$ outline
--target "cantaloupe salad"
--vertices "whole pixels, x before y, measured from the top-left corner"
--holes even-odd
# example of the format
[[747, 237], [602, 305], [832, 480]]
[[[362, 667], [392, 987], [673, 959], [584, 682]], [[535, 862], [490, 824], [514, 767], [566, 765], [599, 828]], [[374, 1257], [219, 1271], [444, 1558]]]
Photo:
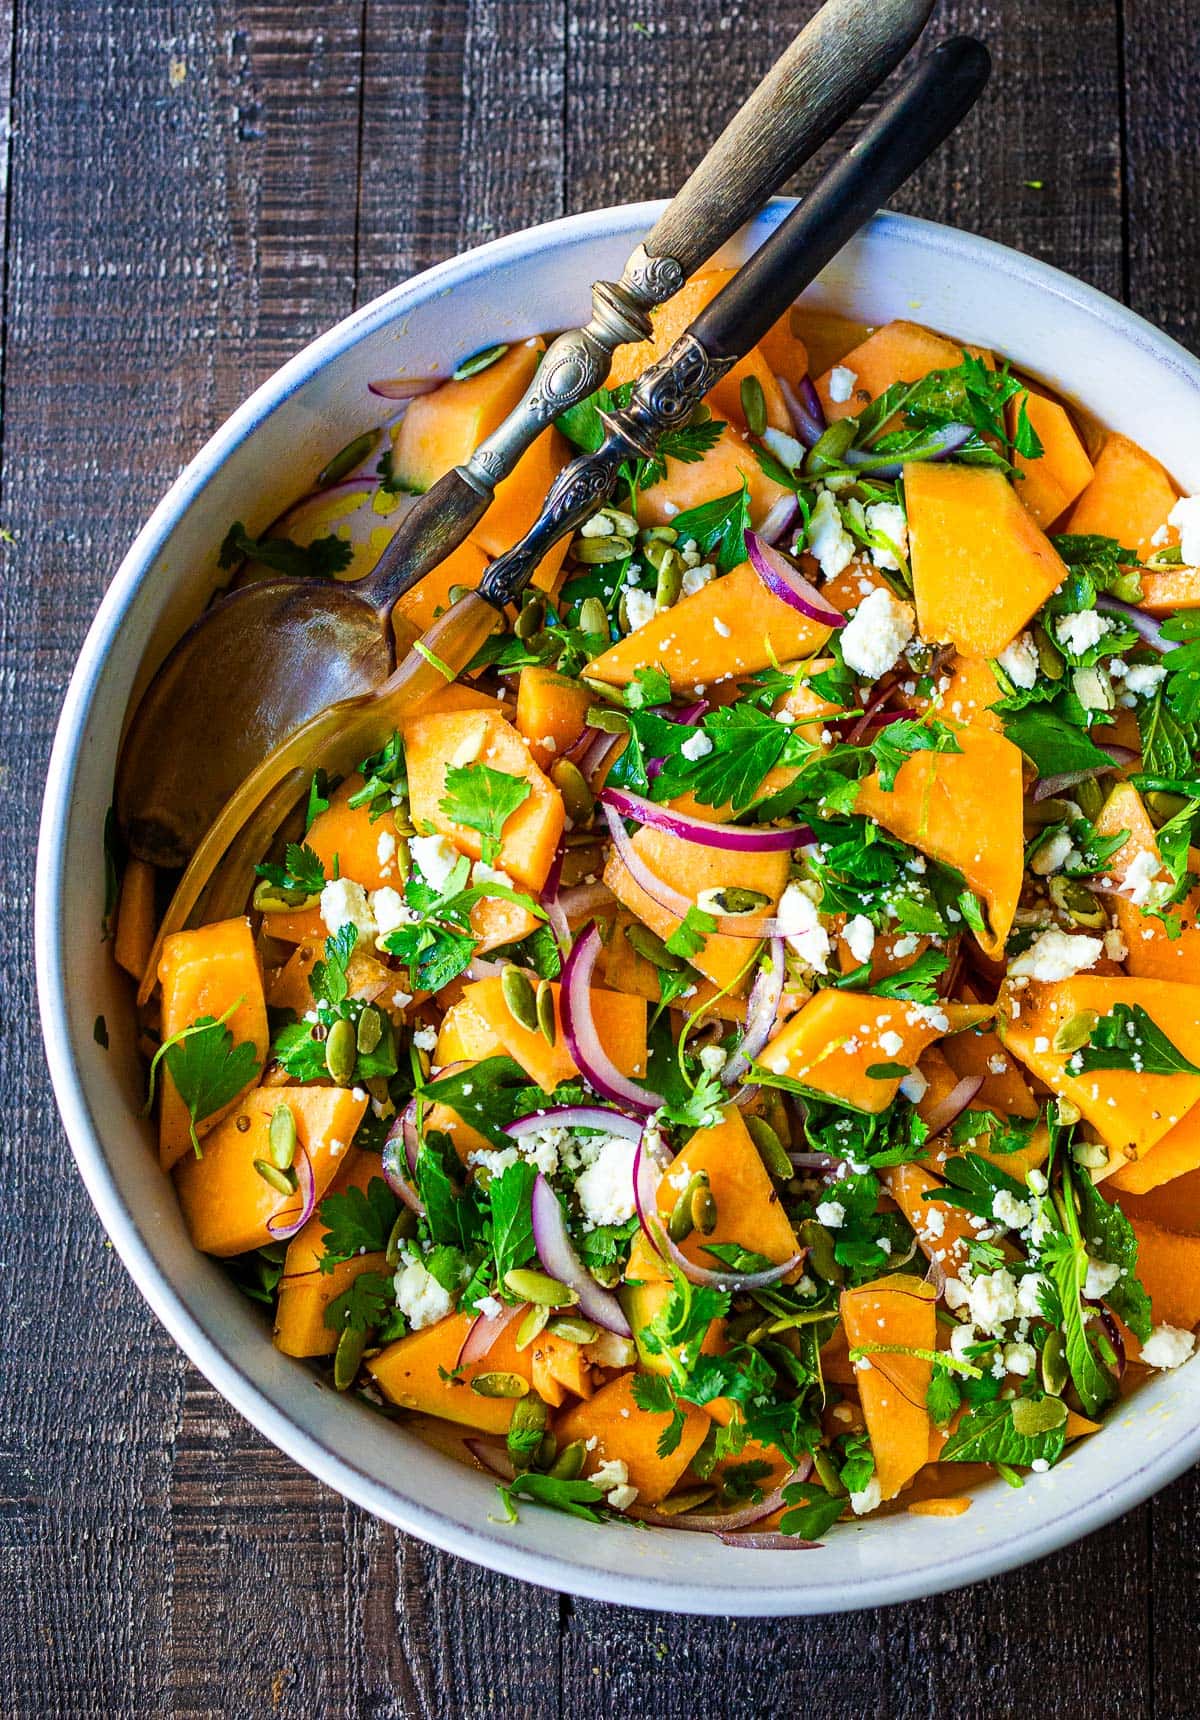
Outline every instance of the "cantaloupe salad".
[[[1148, 1372], [1187, 1362], [1200, 1316], [1200, 512], [1154, 457], [987, 351], [905, 321], [870, 330], [800, 304], [539, 568], [519, 611], [469, 668], [342, 781], [313, 777], [305, 822], [263, 860], [243, 912], [168, 937], [141, 1029], [161, 1161], [193, 1237], [265, 1311], [278, 1346], [495, 1478], [504, 1502], [721, 1535], [750, 1548], [837, 1539], [840, 1523], [880, 1511], [962, 1516], [986, 1471], [1034, 1487]], [[471, 453], [522, 395], [544, 349], [538, 341], [480, 352], [327, 468], [295, 543], [329, 571], [357, 576], [381, 550], [406, 502]], [[397, 626], [414, 637], [528, 529], [554, 476], [727, 278], [711, 270], [654, 317], [653, 339], [619, 356], [609, 389], [544, 433], [464, 546], [399, 604]], [[113, 954], [135, 981], [144, 978], [168, 881], [132, 856], [119, 888]]]

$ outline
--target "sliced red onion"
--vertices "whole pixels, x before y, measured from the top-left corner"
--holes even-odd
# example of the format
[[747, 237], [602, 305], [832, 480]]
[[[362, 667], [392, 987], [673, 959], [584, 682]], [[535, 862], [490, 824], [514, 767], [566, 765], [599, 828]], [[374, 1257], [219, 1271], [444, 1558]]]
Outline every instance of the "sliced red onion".
[[299, 1215], [291, 1218], [282, 1218], [276, 1214], [267, 1221], [267, 1230], [275, 1241], [288, 1241], [298, 1233], [312, 1216], [316, 1205], [316, 1194], [315, 1179], [312, 1165], [305, 1148], [297, 1143], [293, 1164], [297, 1177], [298, 1191], [301, 1203]]
[[789, 851], [815, 841], [814, 832], [806, 825], [783, 827], [744, 827], [718, 823], [679, 813], [667, 805], [656, 803], [623, 789], [606, 788], [601, 795], [602, 804], [615, 809], [622, 816], [668, 833], [682, 840], [730, 852], [758, 854]]
[[[812, 1470], [812, 1457], [805, 1457], [789, 1475], [759, 1501], [732, 1511], [714, 1512], [690, 1512], [673, 1515], [648, 1506], [630, 1506], [624, 1515], [658, 1526], [733, 1536], [739, 1531], [750, 1527], [784, 1506], [784, 1488], [806, 1481]], [[783, 1535], [782, 1540], [790, 1546], [795, 1538]], [[738, 1544], [749, 1544], [738, 1536]]]
[[525, 1313], [528, 1304], [521, 1303], [514, 1306], [505, 1306], [498, 1315], [477, 1314], [467, 1332], [456, 1361], [456, 1368], [469, 1366], [485, 1358], [504, 1331], [519, 1317]]
[[[618, 856], [636, 884], [656, 903], [682, 920], [697, 903], [657, 876], [638, 853], [626, 831], [622, 819], [616, 811], [602, 802], [602, 809]], [[715, 930], [719, 934], [759, 940], [765, 938], [786, 935], [778, 919], [722, 915], [715, 915]]]
[[635, 1154], [633, 1173], [635, 1204], [640, 1224], [648, 1239], [662, 1258], [670, 1260], [691, 1283], [736, 1293], [765, 1288], [782, 1280], [804, 1260], [806, 1250], [798, 1251], [785, 1262], [755, 1273], [739, 1274], [725, 1268], [706, 1268], [693, 1263], [672, 1239], [658, 1211], [657, 1190], [650, 1177], [648, 1151], [642, 1143]]
[[415, 1120], [415, 1098], [392, 1125], [384, 1143], [381, 1156], [381, 1171], [386, 1184], [408, 1208], [419, 1216], [423, 1216], [425, 1209], [416, 1188], [408, 1178], [415, 1173], [419, 1145]]
[[837, 1156], [820, 1152], [789, 1152], [788, 1156], [794, 1169], [799, 1170], [811, 1170], [823, 1172], [831, 1171], [845, 1161]]
[[727, 1061], [721, 1075], [722, 1083], [728, 1086], [740, 1082], [771, 1036], [782, 996], [785, 979], [785, 949], [781, 937], [771, 940], [761, 960], [747, 1000], [747, 1012], [741, 1041], [735, 1053]]
[[475, 956], [468, 965], [467, 972], [467, 977], [473, 981], [499, 977], [507, 964], [500, 961], [494, 961], [485, 957]]
[[716, 1531], [717, 1536], [726, 1546], [748, 1550], [781, 1551], [804, 1550], [820, 1550], [825, 1543], [806, 1540], [775, 1531], [744, 1533]]
[[510, 1482], [516, 1479], [516, 1471], [511, 1458], [505, 1449], [494, 1445], [483, 1439], [476, 1437], [468, 1437], [463, 1439], [463, 1445], [478, 1462], [500, 1480]]
[[593, 736], [588, 748], [578, 761], [577, 767], [594, 791], [599, 783], [613, 753], [624, 739], [624, 734], [590, 729], [585, 731]]
[[948, 1128], [969, 1105], [982, 1087], [984, 1079], [983, 1075], [968, 1075], [959, 1080], [950, 1092], [923, 1116], [930, 1136], [936, 1136]]
[[1052, 798], [1083, 781], [1107, 775], [1133, 764], [1139, 759], [1140, 755], [1135, 749], [1116, 744], [1104, 744], [1100, 748], [1112, 762], [1106, 765], [1098, 765], [1082, 770], [1060, 773], [1039, 779], [1032, 789], [1032, 799], [1036, 801]]
[[1135, 606], [1108, 593], [1100, 593], [1097, 598], [1097, 608], [1119, 616], [1140, 635], [1144, 643], [1161, 654], [1175, 649], [1179, 642], [1166, 639], [1162, 634], [1162, 620], [1148, 614]]
[[[976, 433], [971, 426], [959, 423], [952, 423], [930, 431], [923, 446], [922, 459], [943, 460], [960, 448]], [[849, 448], [842, 457], [847, 466], [870, 471], [872, 475], [891, 480], [901, 476], [905, 460], [879, 454], [872, 450]]]
[[938, 1296], [944, 1295], [948, 1275], [937, 1256], [938, 1251], [931, 1255], [925, 1275], [925, 1281], [933, 1286]]
[[810, 377], [803, 377], [796, 389], [782, 376], [777, 375], [776, 379], [792, 422], [797, 439], [807, 448], [813, 447], [828, 427], [823, 405]]
[[504, 1132], [517, 1139], [553, 1127], [592, 1130], [618, 1136], [633, 1141], [641, 1141], [644, 1127], [643, 1121], [622, 1111], [593, 1106], [556, 1106], [521, 1118], [506, 1126]]
[[441, 386], [446, 378], [399, 378], [370, 380], [367, 385], [370, 393], [381, 398], [406, 401], [433, 391]]
[[860, 742], [874, 722], [876, 715], [890, 696], [895, 684], [895, 677], [889, 673], [872, 689], [862, 712], [854, 722], [847, 736], [848, 742], [853, 745]]
[[755, 532], [746, 532], [745, 541], [750, 562], [762, 582], [771, 593], [787, 605], [810, 619], [836, 629], [846, 626], [846, 616], [832, 606], [785, 556]]
[[861, 713], [850, 712], [840, 716], [831, 716], [822, 720], [829, 727], [835, 729], [842, 727], [849, 723], [853, 725], [846, 738], [852, 744], [857, 744], [868, 732], [885, 727], [896, 721], [912, 719], [919, 714], [915, 708], [902, 707], [891, 709], [866, 709]]
[[541, 893], [541, 900], [561, 955], [565, 959], [570, 948], [571, 936], [568, 917], [562, 906], [560, 898], [560, 883], [565, 854], [565, 846], [561, 841], [553, 858], [551, 866]]
[[607, 885], [598, 879], [592, 883], [576, 885], [559, 892], [557, 903], [569, 922], [574, 921], [578, 923], [613, 907], [614, 899]]
[[691, 725], [699, 721], [711, 707], [711, 702], [706, 698], [701, 698], [686, 707], [678, 710], [667, 707], [660, 707], [656, 713], [668, 719], [682, 724]]
[[798, 498], [794, 494], [784, 496], [777, 500], [768, 512], [759, 528], [758, 536], [767, 544], [775, 547], [796, 518], [799, 508]]
[[541, 1265], [551, 1277], [578, 1293], [578, 1309], [585, 1318], [622, 1337], [633, 1338], [633, 1332], [616, 1296], [599, 1285], [579, 1260], [569, 1237], [563, 1206], [546, 1178], [539, 1172], [532, 1189], [531, 1212], [534, 1243]]
[[594, 972], [601, 945], [599, 931], [593, 922], [576, 940], [563, 971], [560, 999], [564, 1031], [573, 1061], [589, 1084], [604, 1098], [617, 1105], [629, 1105], [638, 1111], [649, 1112], [659, 1109], [664, 1103], [663, 1096], [636, 1083], [618, 1069], [601, 1044], [592, 1012], [591, 993]]

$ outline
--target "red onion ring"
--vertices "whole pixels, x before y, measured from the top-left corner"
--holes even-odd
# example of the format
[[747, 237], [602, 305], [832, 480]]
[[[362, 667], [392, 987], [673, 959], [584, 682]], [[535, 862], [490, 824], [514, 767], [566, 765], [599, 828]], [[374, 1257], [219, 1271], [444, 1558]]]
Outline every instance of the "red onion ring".
[[299, 1216], [289, 1220], [281, 1219], [279, 1215], [273, 1215], [267, 1222], [268, 1233], [277, 1241], [288, 1241], [298, 1233], [312, 1216], [316, 1205], [316, 1187], [312, 1164], [304, 1147], [297, 1143], [294, 1161], [301, 1204]]
[[931, 1137], [944, 1132], [968, 1106], [983, 1085], [984, 1079], [983, 1075], [968, 1075], [959, 1080], [950, 1092], [930, 1109], [923, 1117]]
[[765, 544], [776, 546], [794, 520], [799, 510], [798, 498], [794, 494], [784, 496], [777, 500], [766, 515], [758, 531], [758, 535]]
[[577, 1292], [579, 1311], [585, 1318], [622, 1337], [632, 1338], [633, 1332], [616, 1296], [599, 1285], [579, 1260], [569, 1237], [563, 1206], [546, 1178], [540, 1172], [532, 1186], [531, 1213], [534, 1244], [543, 1268], [551, 1277]]
[[763, 540], [759, 534], [749, 531], [744, 535], [750, 562], [765, 587], [777, 598], [806, 617], [834, 629], [845, 627], [848, 618], [824, 599], [795, 566], [777, 549]]
[[390, 379], [379, 379], [367, 382], [368, 391], [375, 396], [387, 399], [406, 401], [431, 392], [442, 386], [446, 378], [426, 378], [418, 379], [401, 377]]
[[499, 1479], [508, 1482], [516, 1480], [516, 1470], [506, 1450], [477, 1437], [465, 1437], [462, 1444], [482, 1466]]
[[611, 733], [606, 730], [584, 731], [594, 735], [586, 751], [577, 762], [577, 767], [594, 790], [613, 752], [625, 737], [623, 733]]
[[1165, 639], [1162, 635], [1162, 621], [1146, 613], [1135, 606], [1117, 598], [1109, 593], [1100, 593], [1097, 598], [1097, 608], [1122, 617], [1132, 627], [1137, 631], [1144, 643], [1161, 654], [1175, 649], [1179, 642]]
[[844, 1161], [841, 1157], [821, 1152], [789, 1152], [788, 1156], [793, 1167], [798, 1170], [831, 1171]]
[[[726, 1535], [748, 1528], [784, 1506], [783, 1495], [785, 1488], [806, 1481], [812, 1470], [812, 1457], [806, 1456], [789, 1475], [759, 1501], [732, 1511], [700, 1513], [695, 1511], [673, 1516], [649, 1506], [632, 1506], [626, 1509], [625, 1515], [659, 1526]], [[790, 1545], [794, 1538], [786, 1536], [782, 1539]]]
[[409, 1180], [409, 1175], [414, 1175], [419, 1144], [415, 1129], [415, 1097], [392, 1125], [385, 1140], [381, 1155], [381, 1172], [389, 1188], [417, 1217], [424, 1216], [425, 1209], [416, 1188]]
[[625, 1112], [594, 1106], [557, 1106], [520, 1118], [506, 1126], [504, 1132], [515, 1138], [521, 1138], [549, 1127], [592, 1130], [618, 1136], [633, 1141], [641, 1141], [645, 1123]]
[[588, 1083], [604, 1098], [617, 1105], [631, 1105], [635, 1110], [647, 1112], [659, 1109], [664, 1103], [663, 1096], [636, 1083], [618, 1069], [601, 1044], [592, 1013], [591, 991], [594, 972], [601, 945], [599, 931], [593, 921], [576, 940], [563, 971], [560, 998], [563, 1027], [572, 1059]]
[[727, 1061], [721, 1075], [722, 1083], [728, 1086], [741, 1081], [751, 1064], [769, 1040], [775, 1022], [785, 983], [785, 950], [782, 938], [776, 938], [771, 941], [760, 962], [747, 1002], [747, 1012], [741, 1040], [736, 1051]]
[[[932, 450], [922, 457], [932, 461], [944, 460], [966, 443], [975, 432], [971, 426], [960, 423], [951, 423], [929, 432], [928, 443], [933, 445]], [[903, 461], [882, 456], [870, 449], [849, 448], [842, 456], [843, 463], [851, 468], [869, 469], [872, 475], [885, 479], [899, 478], [903, 470]]]
[[804, 376], [796, 389], [781, 375], [775, 376], [792, 422], [797, 439], [807, 448], [811, 448], [820, 438], [828, 427], [823, 405], [810, 377]]
[[658, 1212], [656, 1187], [651, 1185], [648, 1162], [649, 1151], [641, 1143], [635, 1155], [633, 1171], [635, 1205], [641, 1228], [660, 1257], [670, 1260], [691, 1283], [736, 1293], [765, 1288], [780, 1281], [804, 1260], [807, 1250], [799, 1250], [785, 1262], [755, 1273], [739, 1274], [727, 1269], [704, 1268], [693, 1263], [671, 1238]]
[[1134, 763], [1139, 759], [1140, 755], [1135, 749], [1116, 744], [1105, 744], [1099, 748], [1112, 760], [1108, 765], [1098, 765], [1082, 770], [1059, 773], [1039, 779], [1034, 785], [1031, 798], [1036, 801], [1052, 798], [1083, 781], [1107, 775]]
[[[637, 852], [617, 812], [602, 802], [601, 806], [616, 852], [635, 883], [658, 905], [682, 920], [697, 903], [658, 877]], [[785, 935], [777, 917], [757, 918], [746, 916], [715, 915], [715, 930], [718, 934], [758, 940]]]
[[528, 1305], [523, 1303], [512, 1306], [505, 1306], [499, 1315], [477, 1314], [466, 1333], [455, 1364], [456, 1368], [468, 1366], [485, 1358], [501, 1335], [518, 1317], [524, 1314]]
[[557, 901], [568, 922], [581, 922], [614, 907], [614, 899], [607, 885], [598, 879], [590, 884], [580, 884], [560, 891]]
[[716, 1531], [717, 1537], [727, 1546], [749, 1550], [789, 1551], [794, 1550], [819, 1550], [825, 1543], [805, 1540], [779, 1532], [731, 1533]]
[[681, 840], [730, 852], [758, 854], [788, 851], [815, 841], [814, 833], [808, 826], [768, 827], [742, 827], [719, 823], [680, 813], [666, 805], [656, 803], [623, 789], [606, 788], [600, 797], [603, 805], [614, 808], [621, 816], [670, 834]]

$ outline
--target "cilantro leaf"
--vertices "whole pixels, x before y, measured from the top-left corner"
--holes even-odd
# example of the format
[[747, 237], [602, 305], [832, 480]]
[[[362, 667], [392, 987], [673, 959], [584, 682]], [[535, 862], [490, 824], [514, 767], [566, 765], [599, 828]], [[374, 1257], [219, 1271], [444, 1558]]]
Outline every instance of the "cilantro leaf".
[[222, 543], [219, 554], [219, 566], [224, 569], [234, 567], [244, 558], [258, 562], [281, 574], [315, 578], [330, 578], [349, 567], [354, 549], [349, 542], [331, 534], [317, 538], [307, 545], [300, 545], [283, 538], [270, 537], [254, 540], [240, 521], [233, 524]]
[[503, 827], [508, 818], [525, 802], [531, 791], [529, 780], [477, 763], [449, 768], [445, 778], [446, 795], [440, 802], [440, 810], [454, 822], [477, 832], [481, 838], [482, 856], [485, 863], [492, 864], [499, 853]]
[[690, 961], [703, 951], [707, 937], [716, 931], [717, 919], [693, 903], [688, 908], [683, 920], [665, 941], [664, 946], [668, 954]]
[[1072, 1055], [1067, 1066], [1071, 1074], [1116, 1069], [1156, 1075], [1200, 1074], [1200, 1067], [1188, 1060], [1157, 1025], [1141, 1005], [1130, 1005], [1118, 1002], [1093, 1028], [1088, 1045]]
[[633, 1396], [640, 1409], [648, 1414], [667, 1415], [671, 1418], [657, 1440], [656, 1449], [658, 1456], [665, 1458], [678, 1448], [685, 1424], [685, 1415], [666, 1379], [657, 1375], [639, 1374], [634, 1376], [632, 1387]]
[[382, 1177], [372, 1176], [365, 1192], [357, 1186], [327, 1194], [318, 1206], [318, 1216], [326, 1228], [322, 1238], [324, 1250], [320, 1263], [320, 1271], [330, 1273], [338, 1263], [363, 1253], [379, 1252], [385, 1249], [400, 1208], [399, 1202]]
[[639, 709], [649, 706], [661, 706], [669, 703], [671, 698], [671, 684], [669, 678], [661, 668], [655, 665], [644, 665], [635, 669], [633, 681], [624, 689], [624, 703], [628, 708]]
[[197, 1157], [202, 1156], [196, 1125], [231, 1102], [257, 1078], [262, 1066], [253, 1042], [244, 1041], [234, 1044], [232, 1032], [220, 1020], [205, 1014], [160, 1047], [151, 1064], [149, 1105], [153, 1099], [154, 1078], [158, 1063], [162, 1059], [188, 1112], [191, 1141]]
[[914, 719], [901, 719], [882, 728], [872, 741], [869, 749], [878, 767], [881, 788], [886, 792], [893, 791], [899, 771], [911, 755], [920, 752], [958, 754], [962, 751], [954, 732], [948, 725], [937, 721], [927, 722]]
[[949, 967], [949, 958], [943, 950], [927, 949], [905, 968], [880, 980], [870, 987], [874, 995], [932, 1005], [939, 1000], [935, 981]]
[[934, 1368], [926, 1394], [926, 1408], [933, 1422], [940, 1427], [945, 1426], [953, 1417], [962, 1402], [962, 1392], [952, 1373], [942, 1368]]
[[1021, 1183], [976, 1153], [967, 1152], [946, 1158], [943, 1171], [947, 1186], [932, 1191], [942, 1203], [960, 1207], [977, 1215], [991, 1219], [996, 1195], [1005, 1191], [1015, 1198], [1023, 1198], [1026, 1192]]
[[307, 896], [320, 893], [326, 881], [324, 865], [313, 849], [306, 844], [291, 843], [287, 846], [284, 865], [268, 862], [255, 866], [256, 875], [267, 880], [278, 889], [300, 892]]
[[324, 960], [315, 962], [310, 977], [310, 991], [315, 1001], [337, 1006], [344, 1002], [349, 992], [347, 969], [358, 939], [357, 926], [347, 923], [326, 939]]
[[671, 522], [681, 544], [693, 539], [705, 561], [714, 561], [720, 573], [726, 573], [746, 560], [745, 533], [750, 526], [749, 491], [744, 479], [741, 489], [723, 497], [706, 502], [677, 514]]
[[814, 1483], [797, 1483], [784, 1488], [783, 1499], [789, 1508], [781, 1518], [779, 1526], [781, 1532], [808, 1541], [816, 1541], [830, 1529], [847, 1507], [848, 1500], [840, 1494], [830, 1494]]
[[347, 1289], [329, 1303], [324, 1312], [324, 1323], [327, 1328], [337, 1331], [348, 1329], [365, 1332], [382, 1324], [396, 1304], [392, 1277], [369, 1269], [357, 1275]]

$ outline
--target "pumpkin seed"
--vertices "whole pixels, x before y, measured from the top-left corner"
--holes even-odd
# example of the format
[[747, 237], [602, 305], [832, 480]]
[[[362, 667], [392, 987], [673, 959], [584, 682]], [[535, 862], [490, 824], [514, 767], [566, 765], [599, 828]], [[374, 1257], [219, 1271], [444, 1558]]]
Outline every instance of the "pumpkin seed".
[[538, 1032], [538, 1022], [534, 987], [524, 971], [510, 964], [504, 968], [501, 977], [502, 994], [509, 1013], [518, 1024], [530, 1032]]
[[809, 1250], [808, 1265], [817, 1276], [827, 1282], [839, 1285], [844, 1282], [844, 1269], [836, 1260], [834, 1250], [835, 1246], [832, 1234], [815, 1219], [806, 1219], [800, 1225], [798, 1235], [801, 1244]]
[[269, 1127], [269, 1148], [272, 1163], [281, 1171], [289, 1170], [294, 1160], [297, 1142], [297, 1129], [294, 1115], [288, 1104], [279, 1104], [272, 1114]]
[[703, 1235], [711, 1235], [715, 1229], [718, 1221], [718, 1210], [716, 1200], [707, 1184], [694, 1193], [691, 1204], [691, 1217], [696, 1230]]
[[[531, 1392], [528, 1396], [517, 1401], [513, 1408], [507, 1439], [508, 1452], [518, 1470], [530, 1468], [529, 1436], [533, 1434], [545, 1434], [548, 1424], [548, 1411], [545, 1402], [535, 1393]], [[537, 1451], [540, 1455], [541, 1443], [539, 1439]]]
[[416, 1215], [407, 1208], [402, 1208], [393, 1225], [386, 1245], [385, 1258], [387, 1265], [391, 1268], [395, 1268], [399, 1261], [401, 1243], [416, 1234]]
[[1078, 1050], [1088, 1043], [1099, 1019], [1099, 1013], [1094, 1010], [1082, 1010], [1071, 1017], [1058, 1028], [1053, 1039], [1053, 1048], [1055, 1052], [1069, 1054]]
[[661, 542], [672, 545], [678, 542], [678, 533], [674, 528], [667, 526], [655, 526], [642, 529], [639, 535], [640, 541], [644, 546], [656, 542]]
[[675, 551], [669, 550], [658, 572], [655, 590], [655, 607], [659, 612], [668, 609], [681, 597], [684, 567], [682, 559]]
[[576, 537], [572, 545], [572, 552], [576, 560], [585, 565], [600, 565], [627, 558], [632, 552], [632, 542], [616, 535], [584, 538]]
[[554, 994], [551, 983], [548, 979], [542, 979], [539, 983], [536, 994], [536, 1011], [539, 1030], [549, 1046], [553, 1047], [556, 1043], [557, 1029]]
[[551, 767], [550, 776], [562, 795], [564, 809], [573, 826], [579, 826], [589, 823], [594, 813], [595, 799], [587, 780], [571, 760], [564, 758], [556, 761]]
[[518, 1268], [507, 1271], [504, 1280], [506, 1287], [522, 1300], [554, 1308], [575, 1305], [579, 1299], [578, 1292], [547, 1274], [533, 1269]]
[[546, 610], [544, 598], [537, 591], [527, 595], [514, 625], [514, 631], [517, 638], [523, 641], [528, 641], [539, 633], [544, 625]]
[[610, 628], [608, 613], [603, 601], [597, 597], [591, 596], [583, 600], [579, 609], [578, 624], [584, 634], [609, 636]]
[[348, 1327], [341, 1332], [335, 1353], [333, 1374], [335, 1390], [343, 1393], [351, 1386], [357, 1374], [367, 1343], [367, 1333]]
[[1012, 1402], [1011, 1417], [1014, 1432], [1023, 1437], [1034, 1437], [1062, 1426], [1066, 1421], [1068, 1412], [1066, 1403], [1057, 1394], [1040, 1398], [1017, 1398]]
[[1069, 1367], [1067, 1361], [1065, 1339], [1060, 1331], [1052, 1328], [1047, 1336], [1041, 1352], [1040, 1370], [1043, 1385], [1047, 1393], [1057, 1397], [1065, 1389], [1069, 1379]]
[[544, 1331], [550, 1316], [550, 1308], [543, 1304], [532, 1304], [518, 1324], [515, 1340], [515, 1346], [518, 1352], [525, 1350]]
[[1183, 796], [1161, 791], [1151, 791], [1145, 795], [1145, 804], [1155, 825], [1159, 827], [1184, 809], [1190, 802]]
[[450, 585], [447, 595], [448, 603], [452, 605], [471, 593], [472, 588], [460, 583]]
[[1078, 701], [1086, 710], [1109, 711], [1115, 708], [1116, 701], [1111, 681], [1106, 672], [1097, 666], [1075, 668], [1072, 674], [1072, 688]]
[[1072, 1146], [1072, 1160], [1081, 1167], [1090, 1170], [1100, 1169], [1108, 1163], [1108, 1151], [1101, 1143], [1084, 1141]]
[[769, 905], [771, 898], [763, 892], [743, 887], [728, 886], [721, 888], [713, 888], [700, 893], [697, 904], [706, 911], [720, 915], [732, 915], [749, 914]]
[[287, 1196], [294, 1194], [297, 1186], [295, 1171], [280, 1169], [265, 1159], [257, 1158], [253, 1162], [254, 1168], [261, 1178], [280, 1195]]
[[708, 1188], [708, 1177], [706, 1171], [697, 1171], [691, 1177], [676, 1201], [668, 1221], [668, 1232], [672, 1240], [678, 1243], [683, 1242], [696, 1227], [695, 1198], [702, 1190]]
[[1096, 928], [1107, 925], [1107, 916], [1094, 894], [1082, 883], [1067, 876], [1059, 875], [1049, 879], [1048, 891], [1051, 901], [1076, 924]]
[[335, 1084], [345, 1087], [352, 1083], [357, 1057], [357, 1046], [355, 1025], [347, 1019], [340, 1019], [331, 1025], [325, 1047], [325, 1058], [328, 1074]]
[[1073, 821], [1077, 816], [1077, 809], [1075, 804], [1060, 798], [1049, 798], [1040, 802], [1027, 802], [1024, 811], [1024, 823], [1028, 834], [1052, 824]]
[[357, 1023], [356, 1044], [359, 1054], [368, 1055], [377, 1049], [383, 1035], [383, 1018], [380, 1012], [374, 1005], [368, 1004], [363, 1010]]
[[287, 889], [262, 878], [255, 887], [252, 899], [254, 910], [267, 914], [302, 911], [315, 907], [320, 901], [319, 894], [296, 889]]
[[1074, 791], [1076, 802], [1086, 818], [1093, 821], [1098, 817], [1106, 799], [1105, 790], [1096, 779], [1087, 778], [1077, 784]]
[[530, 1393], [530, 1383], [518, 1374], [506, 1371], [496, 1371], [477, 1375], [470, 1382], [471, 1389], [478, 1395], [489, 1398], [500, 1399], [521, 1399]]
[[636, 538], [638, 530], [637, 520], [630, 514], [610, 504], [602, 510], [603, 516], [610, 521], [616, 534], [631, 539]]
[[1049, 679], [1056, 681], [1062, 679], [1064, 672], [1064, 660], [1042, 623], [1035, 623], [1032, 631], [1039, 662], [1040, 672]]
[[835, 1464], [829, 1453], [823, 1448], [819, 1448], [813, 1455], [813, 1466], [819, 1480], [827, 1493], [836, 1496], [845, 1496], [846, 1489], [840, 1478]]
[[810, 450], [804, 463], [804, 470], [810, 476], [819, 476], [829, 469], [844, 464], [843, 457], [851, 445], [857, 432], [857, 421], [848, 417], [831, 424]]
[[315, 488], [319, 490], [335, 483], [348, 475], [371, 454], [380, 432], [370, 429], [352, 440], [333, 457], [317, 476]]
[[643, 551], [643, 558], [657, 575], [664, 565], [679, 557], [672, 544], [660, 539], [652, 539], [647, 542]]
[[553, 1432], [548, 1431], [543, 1437], [539, 1445], [535, 1458], [536, 1466], [541, 1470], [548, 1470], [555, 1458], [558, 1449], [557, 1440]]
[[1060, 1095], [1056, 1101], [1057, 1122], [1067, 1128], [1080, 1121], [1082, 1113], [1074, 1102]]
[[463, 360], [452, 373], [452, 381], [462, 381], [480, 373], [495, 363], [507, 353], [509, 347], [507, 343], [500, 343], [476, 352]]
[[598, 1329], [595, 1324], [579, 1316], [564, 1315], [551, 1318], [546, 1329], [548, 1334], [562, 1339], [567, 1342], [580, 1345], [594, 1343], [598, 1335]]
[[668, 973], [677, 973], [685, 971], [688, 965], [684, 958], [669, 951], [664, 941], [648, 927], [639, 921], [631, 921], [625, 928], [625, 936], [630, 945], [637, 954], [657, 968]]
[[745, 1118], [746, 1125], [764, 1166], [772, 1178], [786, 1181], [791, 1177], [793, 1168], [780, 1139], [773, 1127], [762, 1116], [750, 1116]]
[[659, 1502], [657, 1509], [660, 1513], [670, 1516], [680, 1515], [704, 1505], [715, 1496], [716, 1489], [711, 1486], [698, 1486], [670, 1495]]
[[557, 1479], [575, 1480], [581, 1473], [586, 1455], [586, 1446], [584, 1440], [575, 1440], [566, 1445], [558, 1454], [547, 1473]]
[[765, 396], [761, 383], [757, 376], [748, 375], [742, 379], [740, 386], [740, 397], [743, 414], [747, 428], [753, 436], [761, 437], [767, 426], [767, 418]]
[[622, 712], [602, 706], [590, 706], [586, 714], [586, 722], [587, 726], [612, 734], [623, 734], [629, 731], [629, 723]]

